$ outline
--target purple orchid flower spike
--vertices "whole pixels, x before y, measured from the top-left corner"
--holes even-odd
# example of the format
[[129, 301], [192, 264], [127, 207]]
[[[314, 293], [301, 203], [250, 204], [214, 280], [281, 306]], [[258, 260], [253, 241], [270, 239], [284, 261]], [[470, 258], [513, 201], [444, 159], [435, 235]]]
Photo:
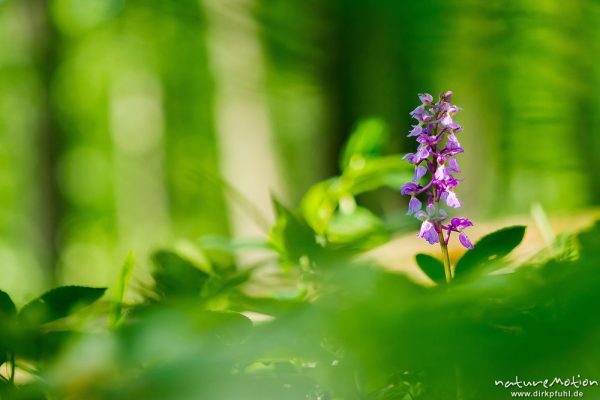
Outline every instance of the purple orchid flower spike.
[[[434, 97], [426, 93], [417, 95], [422, 103], [409, 114], [417, 121], [407, 136], [414, 137], [419, 144], [416, 152], [407, 154], [403, 158], [415, 166], [414, 179], [402, 187], [401, 194], [410, 196], [408, 214], [422, 221], [421, 228], [417, 236], [424, 239], [431, 244], [440, 244], [444, 258], [444, 264], [447, 282], [452, 279], [452, 270], [449, 260], [447, 247], [452, 233], [456, 232], [461, 245], [468, 249], [472, 249], [473, 245], [463, 230], [474, 225], [468, 218], [453, 218], [445, 225], [448, 215], [442, 207], [459, 208], [463, 206], [454, 190], [460, 181], [454, 175], [461, 172], [455, 155], [465, 152], [456, 135], [463, 131], [463, 127], [455, 120], [455, 115], [460, 111], [459, 107], [450, 103], [453, 95], [452, 90], [439, 94], [439, 100], [434, 103]], [[427, 196], [427, 204], [425, 211], [421, 210], [422, 202], [417, 198], [421, 195]]]

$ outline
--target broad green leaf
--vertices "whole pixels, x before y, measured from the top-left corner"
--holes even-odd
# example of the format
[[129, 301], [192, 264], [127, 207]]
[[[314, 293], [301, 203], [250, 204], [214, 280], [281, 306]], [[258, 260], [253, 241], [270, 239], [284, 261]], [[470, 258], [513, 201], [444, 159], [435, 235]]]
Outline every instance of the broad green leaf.
[[350, 137], [341, 155], [340, 162], [340, 168], [343, 172], [347, 167], [354, 165], [362, 165], [367, 159], [379, 156], [382, 152], [384, 146], [387, 141], [389, 136], [386, 125], [382, 120], [375, 118], [370, 118], [360, 122]]
[[357, 166], [353, 166], [347, 169], [340, 178], [342, 180], [339, 191], [341, 193], [349, 193], [356, 195], [384, 187], [388, 187], [397, 190], [405, 183], [409, 181], [413, 178], [414, 171], [412, 166], [403, 160], [401, 156], [395, 155], [391, 155], [367, 160], [363, 165]]
[[123, 301], [128, 282], [132, 274], [135, 264], [135, 259], [134, 255], [131, 251], [127, 256], [120, 270], [120, 272], [116, 282], [113, 294], [113, 306], [111, 316], [111, 325], [116, 326], [121, 318]]
[[252, 321], [244, 315], [236, 312], [228, 311], [210, 311], [206, 310], [196, 314], [198, 327], [200, 330], [215, 336], [221, 341], [229, 343], [238, 343], [244, 339], [250, 332], [253, 326]]
[[317, 244], [314, 231], [299, 217], [285, 207], [274, 198], [273, 202], [277, 218], [269, 236], [270, 242], [282, 257], [288, 261], [296, 264], [302, 256], [313, 256], [315, 252], [320, 251], [321, 247]]
[[593, 226], [577, 235], [577, 241], [579, 245], [579, 251], [582, 258], [584, 257], [590, 259], [595, 260], [600, 259], [600, 252], [598, 246], [598, 238], [600, 238], [600, 220], [597, 220]]
[[325, 236], [329, 227], [330, 222], [336, 210], [340, 196], [340, 183], [338, 178], [334, 178], [317, 183], [308, 190], [301, 203], [301, 207], [302, 213], [306, 221], [314, 230], [318, 235]]
[[179, 298], [199, 296], [210, 275], [204, 271], [200, 270], [195, 264], [188, 260], [173, 252], [164, 250], [160, 250], [153, 254], [152, 259], [154, 266], [152, 274], [155, 281], [155, 292], [162, 298]]
[[3, 318], [7, 316], [12, 316], [16, 315], [16, 307], [9, 295], [5, 292], [0, 290], [0, 318]]
[[273, 316], [280, 316], [299, 309], [307, 303], [300, 298], [284, 298], [262, 297], [249, 296], [238, 291], [234, 296], [236, 307], [234, 307], [240, 311], [251, 311]]
[[0, 290], [0, 366], [4, 364], [8, 360], [9, 356], [6, 352], [6, 336], [10, 336], [10, 328], [16, 320], [14, 318], [17, 312], [16, 307], [9, 295], [5, 292]]
[[207, 281], [202, 291], [202, 299], [211, 299], [211, 301], [222, 304], [219, 300], [224, 296], [226, 296], [240, 286], [249, 281], [252, 276], [253, 268], [249, 268], [248, 270], [221, 275], [212, 275]]
[[97, 288], [77, 286], [64, 286], [52, 289], [24, 306], [19, 313], [20, 320], [32, 325], [39, 325], [66, 317], [76, 311], [81, 307], [89, 305], [93, 303], [103, 296], [106, 288]]
[[335, 243], [346, 243], [354, 241], [366, 236], [380, 232], [384, 232], [383, 222], [368, 209], [361, 207], [356, 207], [350, 212], [339, 212], [335, 214], [331, 222], [328, 232], [328, 240]]
[[526, 228], [525, 226], [513, 226], [504, 228], [483, 237], [475, 244], [473, 249], [466, 252], [456, 265], [455, 272], [455, 277], [462, 277], [476, 269], [487, 266], [491, 263], [507, 255], [520, 244], [524, 236]]
[[416, 255], [415, 259], [417, 264], [422, 271], [433, 281], [437, 283], [446, 283], [445, 272], [443, 263], [439, 260], [429, 255], [420, 253]]

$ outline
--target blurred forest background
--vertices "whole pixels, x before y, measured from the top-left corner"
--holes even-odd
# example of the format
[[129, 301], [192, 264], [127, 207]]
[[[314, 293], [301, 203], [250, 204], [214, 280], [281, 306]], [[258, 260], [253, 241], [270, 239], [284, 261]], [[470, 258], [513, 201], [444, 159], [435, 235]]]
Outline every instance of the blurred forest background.
[[[415, 146], [406, 136], [419, 92], [455, 91], [454, 102], [464, 108], [458, 119], [464, 125], [462, 165], [465, 182], [459, 193], [474, 220], [526, 212], [538, 201], [550, 212], [563, 212], [600, 203], [600, 67], [600, 3], [596, 0], [549, 1], [399, 0], [1, 0], [0, 5], [0, 272], [4, 289], [21, 300], [54, 283], [110, 285], [127, 250], [133, 249], [142, 261], [145, 253], [161, 243], [184, 245], [204, 234], [250, 236], [260, 234], [260, 219], [271, 220], [270, 192], [294, 205], [312, 183], [337, 173], [337, 159], [341, 146], [358, 121], [371, 116], [383, 118], [391, 132], [390, 152], [407, 152]], [[403, 215], [407, 201], [390, 190], [361, 199], [380, 214]]]

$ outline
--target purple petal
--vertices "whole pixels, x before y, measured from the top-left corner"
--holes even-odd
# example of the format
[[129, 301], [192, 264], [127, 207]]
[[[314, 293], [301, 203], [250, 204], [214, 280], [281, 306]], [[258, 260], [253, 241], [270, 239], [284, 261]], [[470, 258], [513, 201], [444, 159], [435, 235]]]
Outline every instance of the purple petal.
[[454, 123], [450, 115], [446, 114], [442, 119], [441, 122], [442, 126], [446, 127], [450, 127]]
[[409, 203], [409, 208], [407, 214], [408, 215], [414, 214], [415, 213], [420, 210], [422, 205], [421, 201], [417, 198], [413, 196], [410, 200]]
[[459, 200], [455, 193], [452, 191], [448, 192], [446, 193], [448, 193], [446, 199], [445, 198], [446, 203], [449, 207], [458, 208], [462, 206], [462, 205]]
[[452, 157], [449, 157], [447, 160], [448, 167], [448, 171], [458, 173], [460, 173], [460, 169], [458, 163], [456, 159]]
[[435, 172], [435, 179], [439, 180], [443, 180], [445, 179], [447, 174], [446, 175], [445, 167], [442, 163], [440, 166], [439, 164]]
[[414, 109], [414, 110], [409, 113], [412, 116], [416, 116], [414, 115], [423, 114], [421, 113], [425, 112], [425, 107], [424, 109], [423, 105], [419, 105], [419, 106]]
[[427, 220], [423, 221], [421, 226], [420, 231], [418, 235], [420, 237], [424, 237], [424, 235], [426, 235], [429, 230], [434, 229], [434, 227], [432, 223]]
[[413, 128], [407, 136], [410, 137], [412, 137], [417, 136], [421, 134], [423, 130], [422, 126], [418, 125], [414, 125]]
[[435, 206], [431, 201], [426, 207], [426, 211], [429, 216], [432, 217], [435, 213]]
[[402, 159], [407, 159], [407, 161], [411, 164], [416, 164], [417, 162], [417, 157], [415, 154], [411, 153], [407, 153]]
[[426, 236], [424, 238], [432, 245], [439, 243], [439, 237], [437, 233], [437, 232], [430, 230]]
[[472, 226], [473, 226], [473, 224], [469, 219], [465, 218], [453, 218], [451, 221], [450, 225], [453, 231], [461, 231], [466, 228]]
[[446, 102], [450, 102], [452, 97], [453, 93], [452, 91], [447, 91], [445, 92], [440, 94], [440, 100]]
[[415, 194], [419, 189], [420, 191], [421, 186], [416, 184], [412, 182], [409, 182], [402, 186], [401, 190], [401, 194], [404, 195], [411, 195]]
[[427, 168], [421, 165], [415, 168], [415, 171], [414, 175], [413, 182], [418, 182], [427, 172]]
[[473, 245], [469, 239], [464, 233], [460, 233], [459, 238], [460, 243], [466, 248], [469, 249], [473, 249], [474, 246]]
[[425, 104], [430, 104], [433, 102], [433, 98], [431, 94], [426, 93], [424, 94], [419, 94], [418, 96], [421, 102]]
[[445, 149], [446, 154], [451, 155], [455, 155], [464, 152], [464, 149], [459, 145], [455, 142], [451, 141], [447, 141]]
[[453, 122], [448, 128], [454, 132], [462, 132], [464, 128], [459, 124], [455, 122]]
[[[444, 190], [449, 191], [453, 189], [457, 186], [458, 182], [452, 175], [448, 174], [447, 175], [447, 179], [444, 181], [440, 182], [439, 186], [443, 188]], [[444, 201], [445, 199], [447, 197], [444, 197]]]
[[460, 144], [455, 134], [452, 133], [447, 136], [448, 141], [452, 142], [457, 145], [460, 146]]
[[427, 158], [431, 155], [431, 153], [429, 149], [429, 146], [425, 144], [421, 144], [419, 147], [415, 156], [417, 163]]
[[429, 242], [430, 244], [434, 244], [439, 242], [439, 238], [436, 230], [434, 225], [430, 222], [426, 220], [427, 221], [423, 221], [420, 232], [417, 236], [423, 238]]
[[415, 213], [415, 218], [416, 218], [422, 221], [426, 220], [428, 216], [427, 215], [424, 211], [420, 210]]
[[426, 122], [431, 120], [432, 116], [428, 113], [423, 105], [422, 105], [420, 106], [419, 106], [414, 110], [410, 113], [411, 116], [420, 122]]

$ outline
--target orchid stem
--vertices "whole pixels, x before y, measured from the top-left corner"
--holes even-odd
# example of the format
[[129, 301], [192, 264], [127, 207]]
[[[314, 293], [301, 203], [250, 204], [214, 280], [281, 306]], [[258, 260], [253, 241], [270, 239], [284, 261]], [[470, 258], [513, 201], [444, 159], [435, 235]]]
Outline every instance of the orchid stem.
[[448, 283], [453, 279], [451, 267], [448, 250], [447, 243], [444, 237], [442, 229], [438, 225], [438, 233], [440, 241], [440, 245], [443, 257], [444, 269], [446, 281]]

